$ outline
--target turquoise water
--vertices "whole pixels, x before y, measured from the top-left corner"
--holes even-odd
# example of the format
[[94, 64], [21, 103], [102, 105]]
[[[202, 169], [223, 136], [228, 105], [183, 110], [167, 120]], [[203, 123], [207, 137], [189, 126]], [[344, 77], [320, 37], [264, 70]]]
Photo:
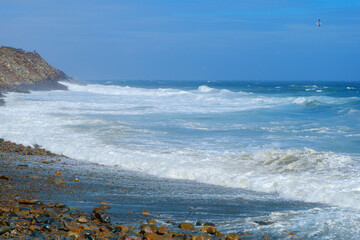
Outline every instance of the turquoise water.
[[[242, 216], [237, 224], [244, 224], [251, 228], [244, 219], [251, 218], [256, 212], [257, 201], [270, 202], [264, 218], [304, 229], [303, 239], [312, 239], [315, 235], [325, 239], [337, 239], [341, 231], [350, 239], [356, 239], [359, 221], [360, 179], [360, 82], [244, 82], [222, 81], [191, 82], [181, 81], [91, 81], [81, 85], [66, 83], [70, 91], [33, 92], [29, 94], [9, 93], [5, 98], [6, 106], [2, 107], [0, 122], [1, 137], [24, 144], [38, 144], [51, 151], [64, 154], [74, 159], [94, 162], [155, 177], [189, 180], [193, 182], [217, 185], [217, 189], [237, 189], [250, 203], [254, 201], [252, 213]], [[276, 207], [279, 201], [295, 201], [305, 205], [291, 204], [283, 209]], [[210, 197], [221, 204], [223, 192], [219, 190]], [[225, 211], [224, 216], [218, 218], [227, 225], [226, 213], [232, 209], [221, 207], [215, 211]], [[279, 225], [267, 227], [275, 234], [283, 229]], [[316, 235], [313, 226], [318, 226], [320, 235]], [[311, 232], [304, 231], [311, 228]]]

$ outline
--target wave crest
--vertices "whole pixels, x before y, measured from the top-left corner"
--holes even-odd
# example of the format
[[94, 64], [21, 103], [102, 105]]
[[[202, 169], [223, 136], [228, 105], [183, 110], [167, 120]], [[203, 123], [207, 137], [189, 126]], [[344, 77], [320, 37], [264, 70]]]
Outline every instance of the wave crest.
[[256, 159], [265, 169], [275, 173], [291, 172], [295, 172], [299, 171], [304, 172], [313, 172], [333, 169], [340, 168], [347, 166], [353, 162], [352, 158], [348, 156], [340, 155], [330, 152], [317, 152], [311, 149], [305, 148], [305, 151], [295, 150], [297, 149], [279, 150], [273, 150], [258, 152], [254, 154], [254, 159]]
[[198, 89], [199, 92], [206, 93], [214, 91], [216, 89], [207, 86], [205, 85], [201, 85], [203, 86], [199, 86]]
[[295, 104], [299, 104], [311, 107], [312, 106], [320, 106], [322, 103], [319, 101], [315, 99], [311, 99], [303, 97], [299, 97], [297, 98], [293, 101]]

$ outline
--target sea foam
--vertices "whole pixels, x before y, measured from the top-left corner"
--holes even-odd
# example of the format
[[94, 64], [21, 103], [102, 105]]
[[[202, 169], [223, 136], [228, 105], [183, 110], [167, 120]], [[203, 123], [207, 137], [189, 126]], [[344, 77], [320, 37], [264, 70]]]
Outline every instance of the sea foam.
[[[6, 106], [2, 108], [0, 123], [1, 137], [27, 145], [38, 144], [54, 152], [67, 155], [72, 158], [108, 165], [117, 165], [124, 169], [134, 170], [160, 177], [194, 180], [200, 182], [275, 194], [283, 198], [322, 203], [359, 209], [360, 193], [358, 187], [358, 181], [360, 174], [358, 154], [354, 157], [345, 154], [328, 151], [318, 151], [304, 147], [288, 147], [287, 143], [295, 140], [276, 143], [276, 137], [267, 134], [268, 142], [264, 142], [263, 134], [272, 126], [273, 121], [264, 126], [253, 128], [254, 121], [246, 116], [256, 116], [253, 111], [265, 112], [259, 122], [275, 116], [262, 109], [280, 110], [284, 107], [294, 106], [319, 101], [329, 104], [337, 102], [334, 98], [325, 96], [297, 97], [284, 97], [253, 94], [249, 95], [238, 92], [217, 91], [205, 86], [192, 90], [169, 89], [149, 89], [115, 86], [67, 84], [71, 91], [35, 92], [31, 94], [7, 93]], [[296, 132], [309, 134], [313, 132], [305, 129], [316, 129], [307, 125]], [[252, 140], [240, 149], [236, 142], [241, 142], [244, 137]], [[283, 127], [277, 127], [276, 132], [290, 133]], [[237, 125], [236, 130], [243, 135], [235, 135], [232, 128]], [[184, 129], [195, 130], [199, 132], [184, 132]], [[254, 138], [255, 132], [260, 132], [259, 138]], [[339, 101], [353, 101], [345, 98]], [[226, 130], [225, 125], [233, 126]], [[216, 131], [208, 131], [216, 127]], [[243, 117], [242, 112], [247, 112]]]

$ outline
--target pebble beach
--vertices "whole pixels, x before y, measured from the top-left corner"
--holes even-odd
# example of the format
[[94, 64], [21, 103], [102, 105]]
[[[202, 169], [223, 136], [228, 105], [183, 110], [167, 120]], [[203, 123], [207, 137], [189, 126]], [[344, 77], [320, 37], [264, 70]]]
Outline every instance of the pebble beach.
[[[113, 220], [111, 211], [113, 199], [96, 195], [103, 189], [110, 191], [116, 189], [125, 193], [138, 186], [116, 186], [115, 180], [111, 175], [102, 178], [94, 177], [91, 170], [83, 170], [75, 163], [71, 163], [66, 156], [54, 154], [39, 147], [24, 146], [0, 139], [0, 187], [1, 191], [0, 200], [0, 239], [130, 239], [224, 239], [228, 240], [235, 239], [255, 239], [249, 232], [231, 232], [223, 233], [217, 229], [216, 223], [204, 221], [173, 221], [170, 214], [165, 214], [166, 210], [155, 212], [144, 209], [122, 209], [123, 214], [118, 214]], [[284, 231], [284, 238], [289, 239], [296, 239], [295, 233]], [[258, 225], [269, 225], [273, 222], [259, 221]], [[260, 239], [272, 239], [265, 234]], [[194, 207], [189, 206], [188, 211], [193, 211]], [[90, 192], [94, 194], [85, 194]]]

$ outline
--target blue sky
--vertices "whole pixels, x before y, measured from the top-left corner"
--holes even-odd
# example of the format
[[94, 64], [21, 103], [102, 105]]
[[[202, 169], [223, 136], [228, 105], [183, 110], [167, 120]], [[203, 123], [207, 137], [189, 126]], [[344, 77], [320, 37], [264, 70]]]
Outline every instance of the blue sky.
[[[31, 51], [35, 50], [51, 64], [79, 80], [116, 80], [148, 79], [155, 80], [309, 80], [360, 81], [360, 0], [272, 0], [157, 0], [147, 1], [130, 0], [126, 1], [118, 0], [2, 0], [0, 10], [0, 45], [12, 46]], [[320, 28], [314, 24], [320, 18], [323, 24]]]

